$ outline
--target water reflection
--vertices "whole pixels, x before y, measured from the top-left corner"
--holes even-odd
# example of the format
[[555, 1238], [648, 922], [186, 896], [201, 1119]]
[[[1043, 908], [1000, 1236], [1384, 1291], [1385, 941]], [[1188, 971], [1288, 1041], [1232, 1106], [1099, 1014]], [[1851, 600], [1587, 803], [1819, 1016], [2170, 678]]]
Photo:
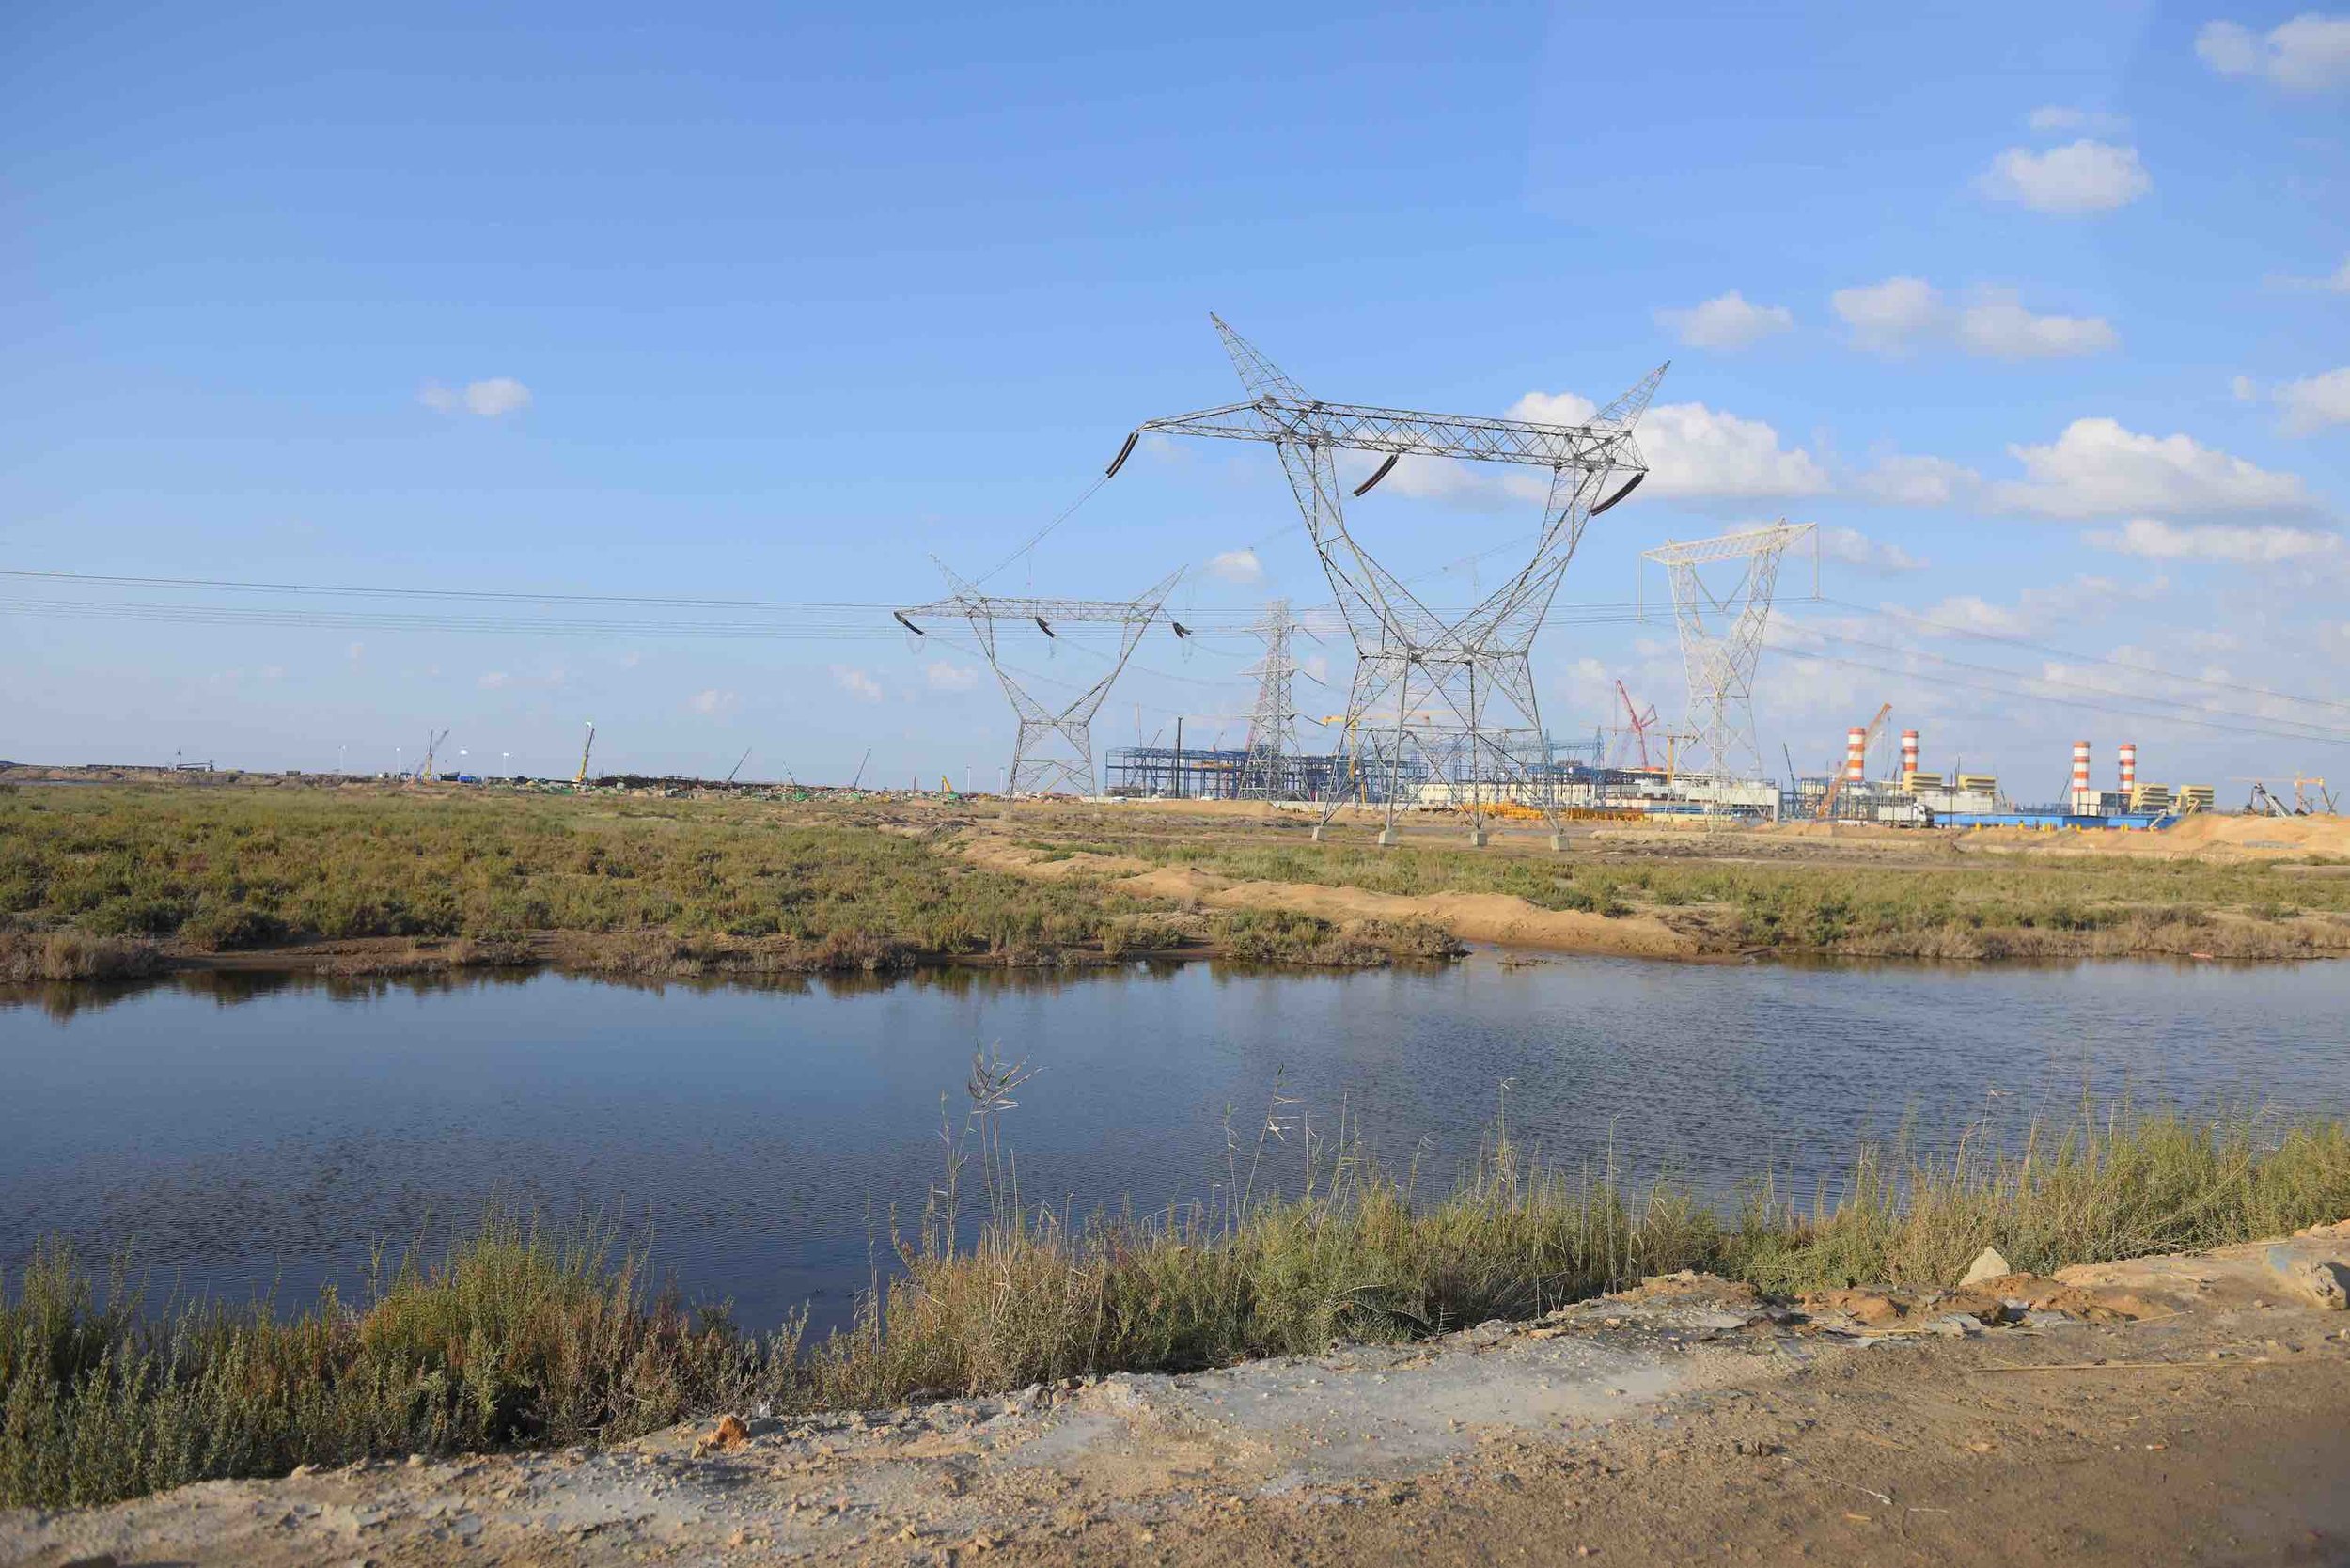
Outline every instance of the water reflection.
[[658, 1263], [762, 1325], [810, 1297], [827, 1322], [886, 1258], [891, 1217], [916, 1215], [938, 1163], [942, 1095], [955, 1113], [973, 1050], [996, 1044], [1040, 1070], [1007, 1123], [1027, 1200], [1088, 1207], [1207, 1200], [1226, 1178], [1227, 1123], [1252, 1130], [1277, 1087], [1320, 1130], [1343, 1114], [1371, 1148], [1439, 1185], [1474, 1151], [1507, 1080], [1512, 1134], [1561, 1162], [1610, 1162], [1638, 1176], [1675, 1170], [1721, 1200], [1765, 1168], [1806, 1192], [1867, 1137], [1912, 1122], [1920, 1144], [2011, 1132], [2033, 1113], [2069, 1114], [2084, 1093], [2342, 1112], [2350, 1103], [2350, 964], [2225, 969], [2211, 964], [2117, 964], [2037, 968], [1674, 965], [1571, 958], [1509, 968], [1484, 952], [1455, 967], [1349, 975], [1277, 973], [1141, 962], [1106, 972], [938, 970], [903, 977], [589, 980], [525, 970], [349, 978], [229, 970], [129, 987], [46, 986], [0, 996], [0, 1266], [15, 1266], [40, 1232], [59, 1229], [101, 1244], [135, 1234], [149, 1262], [207, 1291], [298, 1298], [327, 1278], [355, 1280], [369, 1247], [469, 1215], [493, 1193], [553, 1213], [652, 1225]]

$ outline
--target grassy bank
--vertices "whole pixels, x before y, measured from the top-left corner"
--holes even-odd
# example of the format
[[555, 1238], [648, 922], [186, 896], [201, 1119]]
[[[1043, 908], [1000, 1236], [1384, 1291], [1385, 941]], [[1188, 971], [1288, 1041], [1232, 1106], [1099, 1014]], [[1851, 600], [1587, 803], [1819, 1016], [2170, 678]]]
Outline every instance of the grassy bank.
[[1982, 959], [2199, 953], [2218, 958], [2301, 957], [2350, 953], [2350, 878], [2306, 877], [2281, 866], [2113, 856], [2035, 860], [1935, 853], [1939, 841], [1920, 838], [1917, 853], [1888, 859], [1744, 864], [1747, 845], [1623, 849], [1599, 843], [1569, 855], [1471, 854], [1453, 844], [1375, 847], [1355, 839], [1265, 842], [1266, 832], [1195, 823], [1140, 829], [1062, 819], [1057, 833], [1049, 818], [1023, 828], [1024, 842], [1189, 868], [1238, 881], [1327, 885], [1409, 897], [1458, 892], [1512, 894], [1542, 909], [1659, 917], [1697, 935], [1708, 948], [1847, 956]]
[[[1409, 919], [1337, 924], [1277, 911], [1203, 912], [1120, 888], [1135, 866], [1190, 868], [1236, 882], [1326, 886], [1396, 895], [1507, 893], [1539, 908], [1664, 922], [1683, 951], [1993, 960], [2159, 954], [2264, 958], [2350, 954], [2350, 879], [2291, 866], [2137, 857], [1963, 855], [1924, 836], [1901, 855], [1839, 858], [1835, 845], [1580, 842], [1563, 856], [1415, 840], [1378, 850], [1358, 831], [1311, 844], [1293, 827], [1026, 807], [1011, 823], [967, 808], [535, 795], [485, 791], [124, 785], [0, 792], [0, 980], [127, 974], [158, 962], [344, 943], [337, 966], [376, 972], [521, 961], [654, 977], [892, 969], [925, 962], [1067, 963], [1188, 950], [1275, 964], [1355, 964], [1444, 957], [1453, 947], [1438, 929]], [[957, 839], [976, 834], [1041, 854], [1037, 875], [979, 862]]]
[[547, 961], [580, 970], [664, 976], [893, 970], [924, 962], [978, 961], [1020, 964], [1222, 949], [1256, 962], [1355, 965], [1448, 956], [1458, 948], [1435, 931], [1402, 924], [1199, 917], [1082, 878], [1048, 885], [974, 866], [945, 843], [962, 818], [938, 812], [916, 829], [849, 811], [757, 802], [557, 797], [454, 790], [130, 787], [0, 791], [0, 981], [117, 978], [149, 971], [169, 959], [346, 943], [333, 966], [354, 973]]
[[1717, 1214], [1684, 1189], [1543, 1166], [1499, 1130], [1460, 1182], [1433, 1194], [1350, 1149], [1308, 1138], [1237, 1140], [1222, 1206], [1151, 1215], [1072, 1218], [1019, 1203], [997, 1124], [1015, 1080], [981, 1063], [969, 1115], [919, 1231], [899, 1240], [902, 1270], [845, 1330], [809, 1345], [794, 1330], [757, 1337], [649, 1290], [644, 1262], [601, 1235], [551, 1231], [495, 1215], [443, 1253], [386, 1268], [354, 1302], [329, 1293], [297, 1317], [191, 1303], [147, 1314], [119, 1280], [104, 1291], [84, 1260], [53, 1245], [0, 1294], [0, 1505], [97, 1503], [192, 1481], [382, 1455], [619, 1441], [713, 1408], [870, 1407], [1117, 1370], [1177, 1370], [1323, 1348], [1336, 1337], [1388, 1341], [1541, 1310], [1653, 1273], [1696, 1266], [1784, 1292], [1862, 1281], [1949, 1285], [1985, 1244], [2029, 1270], [2245, 1240], [2350, 1215], [2350, 1124], [2114, 1113], [2034, 1130], [2017, 1146], [1925, 1161], [1866, 1148], [1834, 1186], [1797, 1203], [1760, 1177], [1738, 1213]]

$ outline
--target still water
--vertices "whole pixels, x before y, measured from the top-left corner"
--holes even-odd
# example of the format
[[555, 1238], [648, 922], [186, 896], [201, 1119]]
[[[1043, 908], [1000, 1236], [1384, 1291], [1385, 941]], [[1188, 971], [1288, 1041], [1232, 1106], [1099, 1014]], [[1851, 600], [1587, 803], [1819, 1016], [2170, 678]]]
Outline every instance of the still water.
[[2350, 964], [2248, 968], [2124, 963], [2046, 968], [1700, 966], [1573, 958], [1512, 968], [1485, 951], [1449, 968], [1334, 975], [1236, 973], [1204, 964], [1132, 968], [1072, 980], [948, 973], [884, 985], [630, 986], [543, 974], [412, 983], [219, 976], [139, 989], [0, 992], [0, 1267], [20, 1265], [40, 1233], [63, 1231], [98, 1246], [134, 1237], [151, 1285], [301, 1301], [327, 1278], [358, 1282], [371, 1244], [465, 1217], [494, 1195], [565, 1216], [585, 1212], [652, 1226], [655, 1262], [695, 1298], [732, 1298], [744, 1322], [767, 1326], [805, 1301], [820, 1325], [838, 1319], [871, 1275], [893, 1207], [911, 1216], [939, 1165], [942, 1097], [958, 1119], [973, 1050], [994, 1046], [1035, 1070], [1005, 1121], [1026, 1199], [1090, 1207], [1213, 1198], [1226, 1168], [1227, 1121], [1252, 1146], [1277, 1091], [1290, 1141], [1272, 1143], [1277, 1172], [1293, 1167], [1301, 1119], [1324, 1131], [1344, 1112], [1381, 1154], [1447, 1180], [1492, 1123], [1504, 1083], [1512, 1135], [1562, 1160], [1612, 1159], [1637, 1177], [1670, 1171], [1720, 1195], [1768, 1166], [1807, 1191], [1862, 1138], [1912, 1122], [1919, 1143], [1939, 1144], [1973, 1121], [2009, 1130], [2034, 1110], [2068, 1115], [2086, 1093], [2182, 1104], [2350, 1113]]

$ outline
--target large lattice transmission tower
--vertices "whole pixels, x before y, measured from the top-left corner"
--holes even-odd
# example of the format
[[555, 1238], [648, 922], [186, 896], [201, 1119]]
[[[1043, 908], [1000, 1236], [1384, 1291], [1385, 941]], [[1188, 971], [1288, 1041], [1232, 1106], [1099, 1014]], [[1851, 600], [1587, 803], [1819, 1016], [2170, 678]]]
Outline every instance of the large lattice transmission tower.
[[1293, 692], [1295, 666], [1290, 655], [1291, 606], [1286, 598], [1270, 602], [1255, 631], [1264, 646], [1265, 653], [1251, 672], [1259, 676], [1259, 689], [1237, 789], [1240, 798], [1268, 800], [1291, 799], [1298, 794], [1297, 759], [1299, 752]]
[[[966, 620], [1015, 713], [1018, 728], [1006, 789], [1010, 796], [1043, 794], [1059, 786], [1089, 796], [1096, 792], [1089, 723], [1181, 575], [1180, 570], [1131, 601], [1096, 601], [991, 596], [942, 566], [949, 594], [930, 604], [892, 613], [915, 635], [927, 635], [916, 619], [953, 616]], [[1000, 655], [999, 643], [1002, 633], [1026, 634], [1030, 626], [1043, 640], [1058, 643], [1065, 628], [1089, 625], [1117, 628], [1115, 654], [1089, 649], [1107, 666], [1073, 699], [1055, 709], [1034, 698]]]
[[[1115, 475], [1144, 433], [1154, 432], [1263, 442], [1274, 446], [1356, 648], [1345, 730], [1358, 749], [1353, 763], [1387, 780], [1385, 842], [1394, 842], [1394, 816], [1406, 769], [1465, 792], [1473, 842], [1481, 842], [1488, 794], [1509, 796], [1543, 810], [1558, 843], [1560, 831], [1529, 664], [1530, 647], [1587, 524], [1627, 495], [1647, 473], [1632, 431], [1667, 368], [1662, 365], [1581, 426], [1431, 414], [1313, 400], [1220, 320], [1212, 316], [1249, 400], [1147, 422], [1131, 434], [1107, 471]], [[1465, 614], [1430, 608], [1353, 537], [1345, 519], [1335, 461], [1340, 450], [1378, 455], [1383, 463], [1352, 494], [1365, 494], [1405, 456], [1450, 458], [1545, 467], [1552, 475], [1535, 543], [1525, 567]], [[1323, 809], [1325, 825], [1343, 802], [1334, 794]]]
[[1791, 545], [1816, 533], [1813, 525], [1781, 523], [1695, 541], [1672, 542], [1644, 553], [1643, 559], [1664, 565], [1669, 576], [1687, 685], [1687, 728], [1694, 735], [1697, 754], [1681, 771], [1746, 781], [1765, 776], [1752, 713], [1753, 687], [1781, 562]]

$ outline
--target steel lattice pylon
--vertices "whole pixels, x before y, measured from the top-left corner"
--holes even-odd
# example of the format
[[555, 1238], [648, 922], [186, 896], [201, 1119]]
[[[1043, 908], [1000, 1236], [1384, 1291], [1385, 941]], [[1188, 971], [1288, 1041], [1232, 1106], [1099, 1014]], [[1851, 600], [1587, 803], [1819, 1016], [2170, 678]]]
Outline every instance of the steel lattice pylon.
[[[1668, 568], [1688, 691], [1688, 724], [1700, 754], [1684, 772], [1707, 774], [1722, 779], [1755, 779], [1765, 775], [1752, 713], [1752, 691], [1781, 560], [1788, 548], [1801, 538], [1816, 535], [1813, 525], [1781, 523], [1690, 542], [1669, 542], [1642, 556]], [[1720, 586], [1705, 581], [1701, 568], [1738, 562], [1737, 578]], [[1707, 616], [1720, 618], [1719, 631], [1707, 627]]]
[[1237, 789], [1240, 798], [1268, 800], [1294, 798], [1292, 763], [1299, 751], [1292, 693], [1294, 669], [1288, 651], [1292, 616], [1287, 599], [1271, 601], [1257, 628], [1257, 635], [1264, 642], [1265, 653], [1253, 671], [1261, 680]]
[[[1006, 789], [1009, 796], [1045, 793], [1054, 784], [1073, 785], [1080, 795], [1096, 793], [1089, 723], [1182, 572], [1173, 572], [1135, 600], [1120, 602], [990, 596], [942, 566], [950, 592], [939, 601], [894, 613], [901, 623], [920, 636], [914, 617], [949, 615], [965, 619], [1015, 713], [1018, 730]], [[997, 654], [997, 622], [1031, 622], [1046, 638], [1056, 638], [1055, 625], [1095, 624], [1120, 627], [1119, 646], [1105, 671], [1073, 701], [1055, 712], [1028, 694]]]
[[[1332, 403], [1312, 399], [1218, 318], [1211, 317], [1251, 400], [1138, 426], [1108, 470], [1114, 475], [1145, 432], [1259, 441], [1274, 445], [1356, 648], [1357, 661], [1349, 695], [1346, 730], [1360, 766], [1388, 775], [1386, 841], [1391, 842], [1397, 797], [1406, 767], [1425, 766], [1426, 776], [1465, 788], [1473, 832], [1481, 840], [1487, 782], [1544, 811], [1555, 836], [1559, 830], [1548, 769], [1539, 766], [1543, 745], [1529, 657], [1531, 644], [1589, 520], [1624, 497], [1647, 472], [1631, 432], [1668, 368], [1662, 365], [1585, 425], [1566, 426]], [[1340, 449], [1385, 455], [1385, 463], [1354, 494], [1363, 494], [1407, 454], [1546, 466], [1553, 475], [1532, 557], [1512, 579], [1467, 613], [1449, 618], [1428, 607], [1353, 538], [1345, 523], [1335, 456]], [[1324, 805], [1324, 824], [1344, 802], [1335, 797]]]

